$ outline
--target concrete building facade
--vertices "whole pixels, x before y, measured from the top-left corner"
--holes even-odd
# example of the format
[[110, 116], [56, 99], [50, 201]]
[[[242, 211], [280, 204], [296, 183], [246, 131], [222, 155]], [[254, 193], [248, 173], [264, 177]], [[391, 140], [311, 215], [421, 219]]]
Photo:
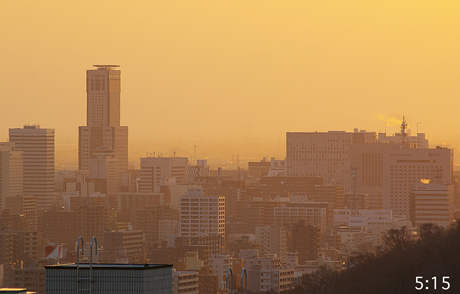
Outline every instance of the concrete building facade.
[[5, 143], [0, 143], [0, 211], [6, 207], [6, 199], [9, 197], [19, 196], [23, 195], [23, 151], [15, 151], [15, 144], [12, 142]]
[[32, 195], [37, 197], [37, 207], [39, 211], [43, 211], [53, 206], [55, 197], [54, 192], [55, 151], [55, 129], [43, 129], [38, 125], [25, 125], [23, 128], [9, 129], [9, 141], [15, 143], [15, 150], [19, 151], [23, 151], [23, 170], [24, 182], [23, 186], [24, 195]]
[[122, 175], [128, 171], [128, 126], [120, 126], [120, 103], [121, 81], [121, 71], [113, 68], [119, 67], [116, 65], [95, 65], [96, 69], [87, 71], [87, 81], [86, 85], [87, 99], [87, 126], [79, 126], [79, 170], [89, 170], [89, 161], [93, 157], [96, 150], [102, 148], [112, 150], [118, 162], [118, 176], [119, 186], [121, 186]]
[[452, 183], [453, 179], [453, 150], [444, 148], [428, 149], [415, 149], [404, 148], [400, 149], [385, 149], [383, 152], [383, 185], [382, 189], [383, 199], [383, 209], [388, 210], [393, 210], [394, 215], [404, 215], [408, 217], [410, 213], [409, 196], [412, 185], [418, 183], [423, 179], [428, 179], [432, 183], [448, 185]]
[[256, 242], [259, 246], [260, 255], [266, 257], [270, 255], [276, 255], [284, 260], [286, 256], [287, 248], [287, 239], [288, 239], [286, 227], [280, 226], [264, 226], [262, 227], [256, 227]]
[[197, 236], [201, 234], [219, 235], [225, 237], [225, 197], [206, 197], [189, 193], [189, 196], [183, 197], [181, 199], [180, 217], [181, 231], [181, 236]]
[[286, 163], [288, 176], [318, 176], [324, 178], [324, 184], [329, 185], [343, 186], [346, 188], [350, 186], [350, 166], [350, 145], [354, 143], [373, 143], [375, 139], [375, 133], [371, 132], [361, 131], [355, 130], [355, 132], [334, 131], [324, 132], [286, 132]]
[[188, 180], [188, 158], [184, 157], [148, 157], [146, 158], [141, 158], [141, 166], [139, 188], [139, 192], [153, 192], [157, 193], [160, 192], [160, 186], [164, 186], [178, 184], [187, 184]]
[[395, 143], [400, 144], [404, 142], [408, 143], [416, 148], [428, 148], [428, 139], [425, 138], [425, 134], [423, 133], [419, 133], [418, 132], [416, 136], [411, 136], [411, 134], [410, 130], [406, 130], [406, 135], [403, 139], [403, 134], [401, 133], [396, 133], [392, 136], [389, 136], [385, 133], [378, 133], [378, 138], [377, 136], [376, 142], [381, 143]]
[[454, 189], [452, 185], [446, 185], [424, 182], [413, 185], [410, 191], [410, 218], [413, 226], [419, 226], [426, 223], [432, 223], [437, 225], [446, 227], [454, 221], [454, 213], [455, 209], [454, 204]]

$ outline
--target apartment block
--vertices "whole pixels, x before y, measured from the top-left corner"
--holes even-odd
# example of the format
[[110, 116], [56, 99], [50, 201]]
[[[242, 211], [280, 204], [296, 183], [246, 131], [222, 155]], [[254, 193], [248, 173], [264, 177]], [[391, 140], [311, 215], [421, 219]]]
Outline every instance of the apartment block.
[[172, 278], [172, 294], [199, 294], [198, 272], [192, 271], [173, 271]]
[[219, 235], [225, 237], [225, 197], [208, 197], [202, 196], [202, 191], [200, 195], [193, 195], [193, 193], [189, 193], [189, 196], [183, 197], [181, 199], [180, 219], [181, 227], [181, 236], [197, 236], [201, 234]]
[[263, 227], [256, 227], [256, 242], [259, 246], [260, 255], [266, 257], [270, 255], [275, 255], [280, 258], [285, 259], [287, 250], [287, 236], [288, 232], [286, 227], [280, 226], [265, 226]]

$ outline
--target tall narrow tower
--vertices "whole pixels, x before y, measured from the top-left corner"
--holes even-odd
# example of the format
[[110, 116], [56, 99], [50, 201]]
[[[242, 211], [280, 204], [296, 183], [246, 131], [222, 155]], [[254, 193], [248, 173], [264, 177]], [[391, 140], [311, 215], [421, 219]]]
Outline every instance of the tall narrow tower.
[[90, 166], [89, 163], [90, 159], [94, 157], [95, 152], [98, 153], [105, 150], [112, 150], [115, 158], [118, 160], [118, 171], [119, 185], [121, 185], [121, 178], [123, 173], [128, 171], [128, 126], [120, 126], [120, 103], [121, 81], [121, 71], [117, 69], [119, 65], [93, 65], [97, 69], [87, 70], [86, 79], [87, 105], [87, 126], [79, 126], [79, 170], [89, 170]]
[[86, 85], [87, 99], [87, 127], [102, 127], [107, 126], [116, 127], [120, 126], [120, 83], [121, 71], [113, 68], [120, 67], [117, 65], [93, 65], [98, 69], [92, 70], [87, 70], [87, 81]]

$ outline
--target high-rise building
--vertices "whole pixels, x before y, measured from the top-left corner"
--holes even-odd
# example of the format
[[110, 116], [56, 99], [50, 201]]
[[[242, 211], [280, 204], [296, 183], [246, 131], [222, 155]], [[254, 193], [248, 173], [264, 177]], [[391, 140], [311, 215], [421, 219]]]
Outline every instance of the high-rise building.
[[115, 69], [119, 65], [95, 65], [96, 69], [87, 71], [87, 126], [79, 126], [79, 170], [90, 170], [90, 160], [94, 155], [97, 150], [105, 149], [112, 150], [116, 159], [118, 159], [118, 171], [119, 187], [121, 185], [122, 174], [128, 171], [128, 126], [120, 126], [120, 97], [121, 85], [120, 81], [121, 71]]
[[55, 160], [55, 129], [43, 129], [38, 125], [25, 125], [24, 128], [9, 129], [9, 141], [15, 143], [15, 150], [19, 151], [23, 151], [23, 155], [24, 195], [32, 195], [37, 197], [37, 210], [43, 211], [52, 207], [54, 203], [54, 182]]
[[6, 199], [9, 197], [19, 196], [23, 195], [23, 151], [15, 151], [15, 145], [12, 141], [7, 143], [0, 143], [0, 210], [4, 209], [6, 204]]
[[351, 176], [350, 153], [350, 145], [354, 143], [373, 143], [375, 139], [375, 133], [356, 129], [354, 132], [335, 131], [323, 132], [288, 132], [286, 135], [286, 163], [288, 176], [318, 176], [323, 177], [325, 185], [333, 185], [344, 186], [346, 190], [350, 185]]
[[448, 185], [453, 183], [453, 150], [444, 148], [428, 149], [421, 149], [403, 148], [401, 149], [385, 149], [383, 152], [383, 183], [382, 187], [383, 205], [383, 209], [388, 210], [393, 210], [394, 215], [405, 216], [409, 217], [410, 213], [409, 197], [412, 185], [419, 183], [421, 179], [426, 179], [433, 183]]
[[202, 193], [202, 189], [201, 192], [197, 191], [189, 191], [189, 195], [181, 198], [180, 220], [181, 226], [181, 236], [197, 236], [201, 234], [220, 235], [225, 237], [225, 197], [205, 197]]
[[[351, 164], [354, 169], [355, 177], [354, 177], [356, 193], [359, 195], [367, 195], [368, 205], [369, 209], [382, 209], [383, 170], [383, 154], [385, 149], [399, 149], [402, 147], [401, 143], [381, 143], [377, 144], [374, 143], [370, 144], [351, 144]], [[351, 185], [349, 191], [352, 191], [353, 181], [352, 179]], [[350, 193], [347, 198], [351, 198]]]

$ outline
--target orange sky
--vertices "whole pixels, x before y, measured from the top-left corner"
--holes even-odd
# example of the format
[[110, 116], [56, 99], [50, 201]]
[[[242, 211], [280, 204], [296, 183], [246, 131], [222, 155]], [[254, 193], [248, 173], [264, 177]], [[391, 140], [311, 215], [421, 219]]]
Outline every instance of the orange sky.
[[[384, 120], [401, 119], [404, 114], [415, 134], [417, 121], [420, 131], [426, 133], [430, 143], [460, 144], [460, 118], [458, 111], [460, 104], [460, 1], [168, 1], [14, 1], [0, 0], [0, 141], [7, 141], [9, 128], [36, 123], [56, 130], [57, 155], [77, 156], [77, 127], [86, 123], [85, 71], [95, 64], [120, 64], [122, 72], [122, 124], [130, 127], [130, 158], [135, 159], [149, 151], [167, 152], [175, 147], [191, 154], [196, 143], [198, 157], [211, 156], [229, 158], [234, 154], [245, 156], [282, 156], [285, 151], [285, 131], [316, 131], [339, 130], [352, 131], [355, 127], [379, 132], [384, 130]], [[388, 124], [388, 133], [398, 132], [398, 127]]]

